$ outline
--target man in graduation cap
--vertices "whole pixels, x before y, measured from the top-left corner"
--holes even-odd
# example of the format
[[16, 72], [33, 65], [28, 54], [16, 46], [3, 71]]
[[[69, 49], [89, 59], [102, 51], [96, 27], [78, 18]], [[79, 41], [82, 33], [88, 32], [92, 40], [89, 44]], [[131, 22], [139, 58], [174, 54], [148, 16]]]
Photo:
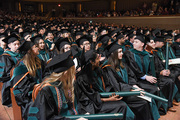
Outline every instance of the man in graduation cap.
[[157, 78], [152, 76], [150, 69], [149, 53], [148, 52], [144, 50], [145, 40], [142, 36], [136, 36], [136, 37], [133, 44], [133, 49], [131, 49], [125, 52], [124, 55], [125, 60], [127, 64], [133, 71], [136, 75], [137, 79], [138, 77], [139, 86], [148, 92], [152, 93], [153, 94], [158, 94], [159, 88], [156, 86], [155, 85], [157, 82]]
[[77, 45], [82, 49], [84, 48], [85, 52], [89, 51], [91, 48], [91, 44], [92, 40], [89, 36], [85, 35], [83, 36], [77, 40], [76, 41]]
[[[169, 71], [170, 69], [170, 73], [167, 73], [171, 75], [169, 76], [171, 76], [175, 79], [173, 79], [178, 89], [178, 92], [176, 96], [175, 97], [176, 101], [178, 101], [179, 103], [180, 99], [178, 96], [178, 95], [180, 92], [180, 81], [179, 83], [180, 79], [180, 72], [179, 74], [180, 69], [179, 65], [170, 65], [171, 66], [168, 66]], [[157, 55], [160, 60], [163, 61], [164, 61], [166, 57], [164, 51], [163, 53], [163, 49], [162, 49], [164, 45], [165, 39], [163, 36], [157, 36], [155, 39], [155, 46], [157, 51]], [[170, 53], [171, 56], [168, 57], [174, 57], [171, 55], [174, 55]], [[165, 68], [165, 63], [163, 65]]]
[[[156, 50], [154, 50], [155, 48], [155, 43], [151, 36], [147, 37], [146, 35], [146, 45], [145, 49], [148, 53], [149, 51], [150, 56], [150, 60], [151, 64], [150, 63], [151, 68], [152, 72], [151, 70], [153, 76], [158, 78], [157, 79], [159, 80], [158, 85], [161, 91], [162, 92], [161, 97], [166, 97], [164, 98], [168, 99], [168, 105], [166, 106], [165, 104], [161, 104], [160, 108], [161, 106], [164, 110], [164, 113], [168, 112], [167, 111], [167, 107], [169, 111], [175, 112], [176, 110], [172, 108], [174, 103], [174, 105], [178, 105], [173, 101], [172, 101], [175, 96], [176, 92], [177, 94], [177, 89], [175, 88], [175, 84], [173, 79], [174, 79], [170, 74], [170, 70], [168, 69], [166, 70], [161, 59], [159, 59], [158, 55]], [[151, 50], [150, 48], [151, 46]], [[148, 46], [150, 47], [147, 47]]]
[[173, 43], [172, 47], [175, 53], [175, 56], [178, 58], [180, 58], [180, 34], [179, 34], [175, 36], [174, 39], [175, 42]]
[[0, 55], [0, 65], [1, 63], [0, 69], [1, 73], [0, 71], [0, 82], [1, 82], [5, 83], [3, 84], [2, 93], [2, 104], [5, 105], [9, 106], [11, 104], [10, 89], [11, 88], [6, 88], [6, 84], [8, 84], [8, 82], [11, 78], [11, 70], [21, 58], [20, 54], [17, 51], [17, 50], [20, 45], [19, 37], [17, 35], [13, 34], [9, 36], [2, 40], [8, 45], [8, 48], [10, 48], [6, 50], [2, 55], [1, 57]]

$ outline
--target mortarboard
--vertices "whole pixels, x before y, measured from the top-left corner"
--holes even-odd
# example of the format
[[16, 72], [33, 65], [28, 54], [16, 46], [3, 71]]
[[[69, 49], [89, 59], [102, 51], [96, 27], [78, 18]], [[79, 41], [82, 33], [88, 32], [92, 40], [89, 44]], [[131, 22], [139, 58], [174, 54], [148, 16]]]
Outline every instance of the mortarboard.
[[165, 41], [165, 38], [162, 36], [156, 36], [154, 40], [156, 43], [156, 41], [163, 42]]
[[55, 43], [56, 48], [60, 51], [60, 50], [63, 46], [67, 44], [70, 45], [68, 38], [58, 38]]
[[52, 58], [52, 59], [46, 67], [46, 69], [49, 69], [56, 73], [59, 73], [64, 71], [67, 70], [74, 65], [73, 59], [70, 57], [71, 53], [71, 51], [69, 51], [62, 54], [59, 54], [59, 55]]
[[106, 47], [105, 48], [105, 52], [107, 57], [111, 55], [110, 54], [118, 49], [122, 48], [121, 47], [119, 44], [118, 45], [116, 41], [115, 41]]
[[143, 36], [142, 36], [139, 35], [134, 38], [137, 39], [144, 43], [146, 42]]
[[21, 54], [25, 55], [28, 51], [28, 49], [29, 51], [34, 44], [33, 42], [29, 41], [24, 41], [19, 47], [17, 50], [19, 50]]
[[8, 44], [13, 42], [19, 40], [19, 37], [15, 34], [11, 34], [11, 35], [7, 37], [4, 39], [3, 38], [3, 42], [7, 43]]
[[83, 42], [88, 41], [91, 43], [92, 42], [92, 38], [90, 36], [86, 35], [85, 35], [80, 38], [76, 40], [77, 45], [79, 46], [83, 44]]
[[36, 43], [36, 41], [41, 40], [39, 39], [43, 39], [42, 35], [38, 34], [40, 35], [37, 35], [31, 38], [31, 42]]
[[177, 34], [174, 38], [175, 41], [180, 38], [180, 34]]
[[116, 35], [116, 40], [123, 38], [124, 38], [124, 35], [120, 33]]

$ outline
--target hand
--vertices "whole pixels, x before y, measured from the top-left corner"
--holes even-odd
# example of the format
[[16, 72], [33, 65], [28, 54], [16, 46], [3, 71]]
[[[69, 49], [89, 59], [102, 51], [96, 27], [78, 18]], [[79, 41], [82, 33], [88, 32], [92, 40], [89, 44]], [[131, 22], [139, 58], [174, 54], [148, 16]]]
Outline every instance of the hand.
[[124, 97], [120, 97], [120, 99], [118, 94], [117, 96], [114, 92], [114, 95], [113, 93], [111, 97], [110, 95], [108, 99], [110, 100], [108, 101], [118, 101], [122, 99]]
[[138, 87], [137, 89], [133, 89], [130, 91], [143, 91], [145, 90]]
[[55, 45], [56, 44], [52, 43], [50, 50], [53, 50]]
[[162, 70], [160, 73], [160, 75], [167, 76], [171, 75], [170, 74], [170, 70]]
[[151, 83], [152, 83], [152, 84], [157, 82], [157, 78], [152, 76], [146, 76], [146, 80]]

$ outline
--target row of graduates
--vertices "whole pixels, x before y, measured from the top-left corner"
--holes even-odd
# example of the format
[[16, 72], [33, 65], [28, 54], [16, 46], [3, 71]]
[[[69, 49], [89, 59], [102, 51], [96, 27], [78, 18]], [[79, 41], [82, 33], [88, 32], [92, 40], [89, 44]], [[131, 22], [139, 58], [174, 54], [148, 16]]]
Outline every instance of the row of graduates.
[[[38, 45], [33, 45], [37, 39], [37, 41], [43, 40], [41, 36], [36, 36], [32, 38], [32, 42], [25, 41], [19, 48], [20, 52], [24, 54], [23, 58], [16, 65], [12, 76], [9, 84], [13, 87], [17, 102], [22, 108], [25, 113], [31, 100], [31, 92], [35, 84], [42, 82], [42, 77], [50, 75], [52, 76], [47, 77], [47, 82], [52, 84], [54, 86], [60, 86], [57, 88], [61, 91], [60, 96], [66, 105], [59, 107], [62, 109], [61, 113], [54, 111], [55, 107], [60, 99], [56, 97], [50, 103], [48, 99], [52, 99], [52, 95], [46, 95], [52, 92], [56, 94], [57, 89], [52, 90], [53, 87], [47, 86], [47, 89], [51, 88], [51, 92], [46, 90], [42, 94], [38, 95], [36, 100], [31, 105], [29, 115], [47, 119], [51, 117], [63, 117], [61, 116], [56, 116], [59, 114], [63, 115], [72, 114], [76, 114], [75, 109], [70, 107], [75, 102], [71, 91], [75, 90], [78, 106], [80, 106], [78, 110], [80, 114], [88, 112], [92, 114], [95, 113], [106, 113], [113, 112], [111, 113], [122, 112], [124, 115], [124, 119], [133, 119], [133, 111], [138, 119], [158, 119], [159, 115], [156, 104], [154, 102], [150, 103], [137, 97], [128, 97], [123, 99], [131, 109], [130, 110], [124, 102], [123, 104], [121, 98], [115, 95], [107, 99], [100, 97], [99, 92], [129, 91], [134, 89], [139, 90], [143, 89], [154, 94], [161, 94], [169, 100], [168, 106], [163, 107], [166, 109], [172, 107], [172, 100], [177, 92], [178, 91], [174, 91], [174, 83], [178, 78], [179, 74], [177, 65], [173, 70], [177, 73], [173, 77], [169, 77], [163, 71], [161, 76], [159, 73], [164, 70], [163, 63], [161, 68], [156, 68], [158, 77], [158, 79], [149, 75], [153, 74], [149, 70], [152, 66], [148, 65], [148, 57], [149, 53], [145, 52], [138, 52], [137, 42], [145, 42], [142, 36], [136, 37], [136, 41], [133, 43], [137, 48], [125, 52], [125, 63], [121, 62], [124, 45], [118, 45], [119, 41], [126, 41], [121, 39], [125, 37], [121, 34], [117, 34], [117, 41], [111, 43], [111, 39], [106, 35], [100, 36], [102, 43], [106, 40], [105, 44], [111, 44], [103, 50], [103, 46], [98, 52], [103, 56], [100, 56], [90, 49], [91, 47], [91, 41], [89, 37], [85, 36], [82, 37], [76, 41], [80, 48], [84, 48], [84, 52], [80, 58], [75, 52], [80, 49], [75, 45], [71, 45], [68, 38], [61, 38], [56, 41], [56, 45], [59, 50], [63, 47], [65, 53], [62, 55], [56, 55], [48, 65], [42, 64], [37, 57], [33, 57], [38, 55]], [[69, 70], [69, 63], [72, 66], [64, 56], [69, 55], [66, 51], [66, 47], [69, 51], [71, 46], [71, 55], [73, 55], [75, 59], [76, 67], [76, 73], [75, 88], [71, 86], [67, 89], [62, 86], [65, 84], [62, 79], [67, 76], [54, 74]], [[9, 41], [8, 45], [10, 49], [10, 43], [14, 43], [18, 38], [13, 35], [3, 41]], [[157, 37], [156, 43], [162, 41], [161, 37]], [[142, 55], [144, 60], [142, 61], [139, 55]], [[46, 66], [46, 71], [44, 75], [44, 66]], [[57, 85], [54, 81], [61, 81]], [[52, 113], [48, 112], [49, 108], [53, 108], [49, 111], [53, 111]], [[152, 85], [157, 82], [158, 87], [154, 85]], [[143, 115], [141, 111], [147, 111]], [[44, 102], [43, 104], [39, 106], [40, 102]], [[158, 93], [160, 88], [162, 93]], [[161, 61], [157, 62], [159, 66]], [[18, 82], [22, 77], [22, 81]], [[106, 54], [107, 59], [104, 59]], [[66, 63], [61, 63], [62, 60]], [[68, 68], [64, 70], [65, 66]], [[55, 80], [48, 82], [48, 80]], [[72, 76], [70, 84], [72, 82]], [[45, 84], [46, 82], [41, 83]], [[160, 103], [158, 103], [159, 107]]]

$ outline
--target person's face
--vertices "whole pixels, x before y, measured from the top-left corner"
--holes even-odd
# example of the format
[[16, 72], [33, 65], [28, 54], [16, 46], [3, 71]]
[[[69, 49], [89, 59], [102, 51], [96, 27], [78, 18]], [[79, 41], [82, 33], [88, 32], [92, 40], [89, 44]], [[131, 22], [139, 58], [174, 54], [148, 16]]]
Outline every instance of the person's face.
[[123, 55], [122, 49], [120, 49], [122, 48], [118, 49], [118, 59], [121, 60]]
[[105, 30], [104, 29], [101, 33], [101, 35], [103, 35], [107, 34], [107, 31]]
[[141, 49], [142, 47], [143, 49], [144, 43], [137, 39], [135, 39], [133, 43], [133, 48], [137, 50]]
[[95, 60], [92, 65], [95, 67], [99, 67], [100, 57], [101, 57], [98, 53], [97, 56]]
[[53, 40], [54, 38], [53, 34], [52, 33], [48, 33], [47, 37], [48, 37], [49, 40]]
[[166, 39], [166, 40], [171, 46], [172, 42], [173, 44], [172, 39]]
[[157, 41], [156, 43], [155, 43], [157, 48], [162, 48], [164, 46], [164, 42]]
[[19, 28], [19, 33], [23, 32], [23, 29], [21, 28]]
[[6, 47], [6, 43], [2, 41], [1, 42], [0, 46], [1, 45], [0, 47], [4, 49], [5, 51]]
[[67, 51], [71, 50], [71, 46], [69, 44], [65, 44], [64, 47], [64, 52], [68, 52]]
[[40, 39], [39, 42], [39, 46], [38, 46], [40, 50], [44, 50], [45, 46], [44, 40]]
[[8, 44], [8, 46], [12, 52], [16, 52], [16, 51], [20, 45], [20, 42], [17, 40], [13, 42]]
[[82, 49], [85, 48], [85, 52], [89, 51], [91, 46], [90, 42], [88, 41], [84, 41], [82, 45], [81, 46]]
[[151, 41], [147, 44], [150, 46], [154, 49], [155, 49], [155, 44], [154, 40], [149, 40]]
[[42, 28], [39, 32], [39, 34], [43, 35], [45, 32]]
[[77, 35], [76, 38], [76, 40], [80, 38], [81, 36], [82, 35]]
[[40, 54], [39, 53], [39, 49], [38, 46], [34, 45], [33, 44], [32, 49], [33, 53], [36, 55]]
[[31, 36], [32, 35], [27, 35], [23, 38], [27, 41], [31, 41], [31, 38], [30, 40]]
[[66, 38], [70, 36], [69, 35], [68, 33], [64, 33], [64, 37]]

